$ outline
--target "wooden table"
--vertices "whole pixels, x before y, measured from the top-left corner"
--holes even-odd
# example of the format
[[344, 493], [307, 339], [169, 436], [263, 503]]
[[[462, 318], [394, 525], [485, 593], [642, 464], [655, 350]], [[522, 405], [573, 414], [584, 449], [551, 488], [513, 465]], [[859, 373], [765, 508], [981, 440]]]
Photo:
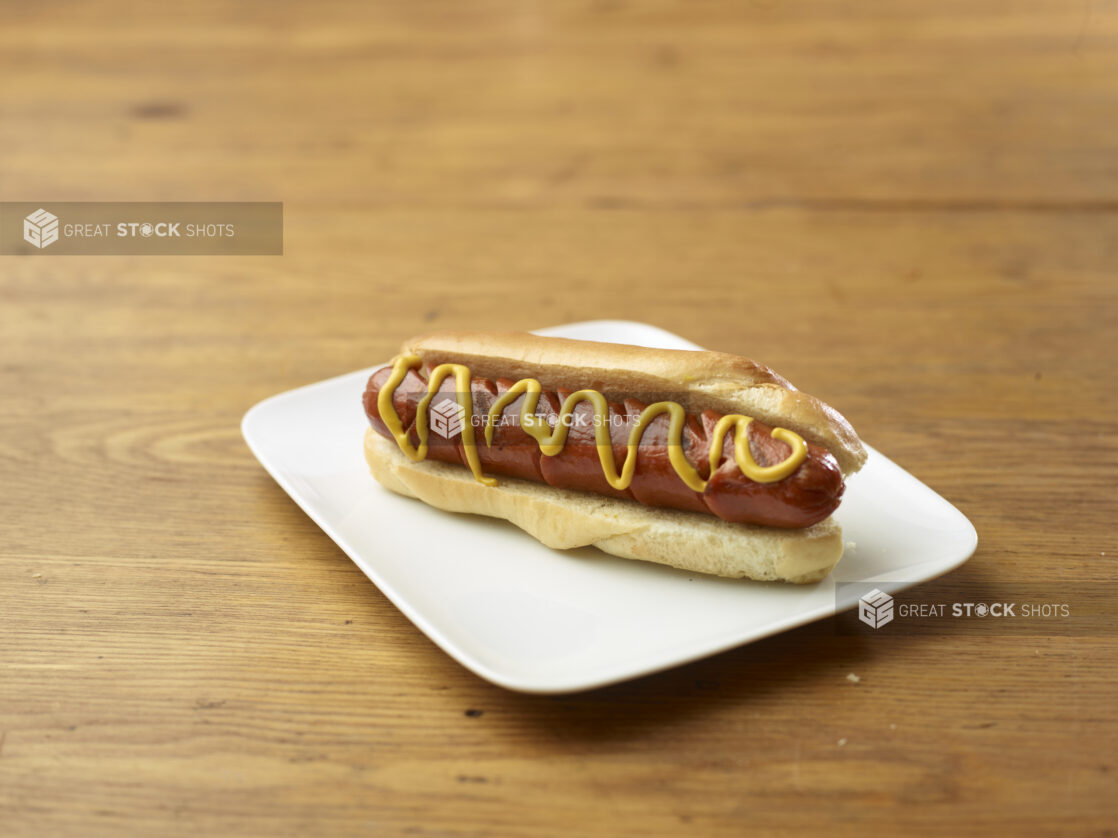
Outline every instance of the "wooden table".
[[8, 835], [378, 835], [1101, 834], [1118, 824], [1115, 633], [850, 637], [823, 622], [658, 675], [578, 696], [533, 698], [494, 687], [459, 667], [412, 626], [259, 467], [240, 438], [239, 419], [260, 398], [386, 358], [404, 336], [438, 327], [527, 328], [603, 316], [650, 321], [712, 347], [757, 356], [844, 411], [865, 438], [957, 505], [979, 529], [979, 552], [950, 579], [964, 590], [1036, 582], [1075, 597], [1092, 588], [1113, 603], [1118, 217], [1118, 22], [1113, 2], [915, 2], [499, 3], [131, 4], [108, 2], [6, 7], [0, 29], [0, 195], [5, 200], [283, 200], [284, 257], [1, 257], [0, 831]]

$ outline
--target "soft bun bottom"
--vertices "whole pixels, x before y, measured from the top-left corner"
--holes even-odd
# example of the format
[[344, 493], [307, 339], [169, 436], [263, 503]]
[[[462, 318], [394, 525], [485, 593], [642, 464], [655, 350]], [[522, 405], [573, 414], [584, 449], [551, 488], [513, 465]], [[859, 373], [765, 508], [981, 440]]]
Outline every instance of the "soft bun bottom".
[[654, 562], [690, 571], [732, 578], [807, 583], [819, 581], [829, 573], [843, 555], [841, 528], [831, 517], [806, 529], [784, 529], [734, 524], [700, 513], [650, 507], [634, 502], [555, 488], [542, 483], [502, 477], [498, 488], [483, 486], [465, 467], [434, 461], [413, 462], [394, 443], [369, 428], [365, 434], [364, 452], [374, 477], [387, 489], [448, 511], [478, 514], [508, 520], [550, 548], [567, 549], [590, 545], [617, 556]]

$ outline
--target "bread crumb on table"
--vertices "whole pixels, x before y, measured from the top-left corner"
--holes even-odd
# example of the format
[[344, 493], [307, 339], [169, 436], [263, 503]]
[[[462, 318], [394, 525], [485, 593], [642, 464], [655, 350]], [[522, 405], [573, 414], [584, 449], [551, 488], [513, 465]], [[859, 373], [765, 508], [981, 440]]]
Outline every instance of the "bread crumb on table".
[[862, 680], [859, 676], [852, 672], [846, 675], [846, 680], [852, 683], [858, 683]]

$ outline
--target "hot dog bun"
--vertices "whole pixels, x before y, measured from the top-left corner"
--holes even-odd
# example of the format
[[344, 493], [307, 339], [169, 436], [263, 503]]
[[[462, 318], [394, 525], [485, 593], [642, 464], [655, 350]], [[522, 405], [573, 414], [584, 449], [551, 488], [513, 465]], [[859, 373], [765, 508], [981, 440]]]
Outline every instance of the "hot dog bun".
[[[448, 462], [410, 460], [394, 442], [369, 429], [365, 439], [365, 455], [375, 478], [388, 489], [445, 510], [486, 515], [510, 521], [546, 545], [560, 550], [593, 544], [608, 553], [726, 577], [806, 583], [821, 580], [841, 558], [843, 545], [840, 527], [830, 518], [803, 529], [782, 529], [729, 522], [696, 512], [645, 506], [638, 502], [552, 487], [544, 483], [502, 477], [496, 489], [479, 483], [469, 469]], [[595, 388], [611, 399], [636, 398], [648, 402], [663, 398], [687, 401], [688, 409], [746, 414], [768, 424], [788, 428], [832, 453], [845, 475], [858, 471], [867, 454], [853, 429], [839, 413], [817, 399], [799, 391], [766, 366], [738, 356], [714, 352], [647, 349], [624, 345], [539, 337], [525, 333], [446, 332], [410, 339], [400, 351], [427, 362], [464, 364], [475, 375], [494, 378], [536, 378], [548, 387], [574, 389]]]
[[616, 556], [650, 561], [692, 571], [733, 578], [808, 583], [822, 580], [842, 557], [843, 545], [841, 530], [832, 517], [805, 529], [783, 529], [736, 524], [696, 512], [648, 507], [634, 501], [615, 499], [504, 477], [496, 490], [476, 481], [468, 468], [431, 460], [412, 462], [394, 443], [369, 428], [365, 436], [365, 455], [374, 477], [389, 490], [447, 511], [479, 514], [507, 520], [555, 550], [591, 545]]

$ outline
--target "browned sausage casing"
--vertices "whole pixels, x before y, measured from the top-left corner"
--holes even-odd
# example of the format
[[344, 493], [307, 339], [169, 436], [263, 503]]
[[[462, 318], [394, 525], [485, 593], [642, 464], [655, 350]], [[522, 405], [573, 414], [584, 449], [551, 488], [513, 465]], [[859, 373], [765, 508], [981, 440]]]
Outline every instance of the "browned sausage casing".
[[[839, 505], [845, 486], [835, 458], [823, 448], [809, 442], [807, 457], [793, 475], [774, 483], [758, 483], [743, 476], [733, 457], [733, 429], [725, 437], [720, 464], [712, 477], [709, 462], [710, 438], [721, 413], [709, 410], [687, 417], [682, 443], [685, 457], [708, 484], [702, 493], [692, 490], [681, 479], [668, 459], [669, 416], [661, 414], [647, 426], [638, 449], [635, 473], [629, 490], [616, 490], [606, 481], [595, 443], [592, 405], [586, 401], [577, 404], [563, 451], [553, 456], [543, 456], [535, 440], [518, 427], [523, 395], [506, 406], [494, 429], [492, 445], [485, 444], [484, 426], [474, 427], [479, 459], [485, 473], [542, 482], [558, 488], [587, 491], [610, 497], [631, 499], [649, 506], [668, 507], [712, 514], [727, 521], [799, 529], [827, 518]], [[427, 394], [429, 366], [424, 371], [411, 370], [393, 393], [393, 405], [414, 446], [420, 443], [415, 428], [418, 403]], [[634, 399], [609, 403], [611, 437], [618, 471], [625, 460], [630, 426], [646, 405]], [[749, 426], [750, 451], [761, 467], [779, 463], [790, 454], [790, 446], [771, 437], [771, 427], [755, 420]], [[472, 378], [473, 416], [485, 418], [492, 404], [515, 383], [507, 379]], [[392, 436], [381, 419], [377, 408], [378, 394], [392, 373], [386, 366], [371, 375], [364, 397], [364, 408], [374, 430], [390, 440]], [[459, 432], [446, 439], [433, 432], [428, 434], [428, 458], [468, 466]], [[557, 415], [568, 390], [542, 392], [536, 413], [546, 419]], [[437, 404], [443, 396], [456, 398], [454, 377], [447, 377], [431, 404]]]

